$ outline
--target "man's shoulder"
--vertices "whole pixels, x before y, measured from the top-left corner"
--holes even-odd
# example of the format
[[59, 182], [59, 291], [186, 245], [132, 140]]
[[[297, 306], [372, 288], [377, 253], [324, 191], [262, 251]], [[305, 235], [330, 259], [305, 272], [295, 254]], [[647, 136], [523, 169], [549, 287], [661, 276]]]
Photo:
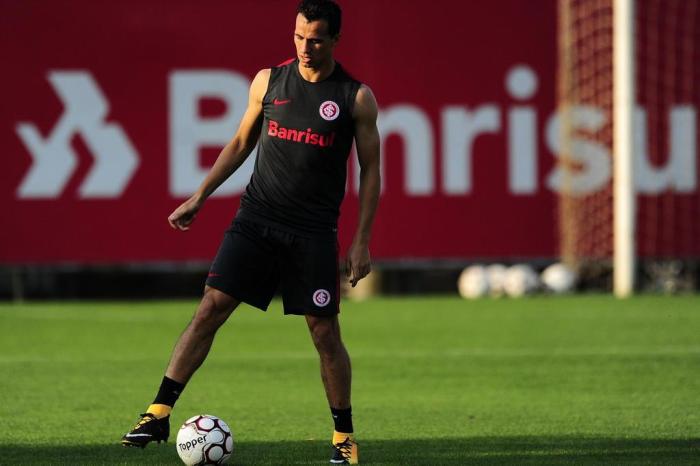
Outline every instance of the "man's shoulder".
[[279, 68], [288, 66], [295, 62], [297, 60], [294, 58], [290, 58], [276, 65], [275, 68]]
[[256, 74], [254, 80], [259, 79], [269, 79], [270, 75], [271, 75], [272, 69], [270, 68], [266, 68], [259, 70]]
[[354, 117], [357, 118], [368, 117], [376, 119], [376, 115], [378, 111], [378, 105], [373, 92], [365, 83], [361, 83], [355, 96], [355, 100], [353, 112]]
[[275, 79], [282, 74], [286, 72], [289, 73], [291, 67], [295, 64], [296, 60], [295, 58], [291, 58], [283, 62], [271, 67], [262, 69], [257, 73], [256, 78], [264, 81], [266, 86], [270, 81]]
[[257, 101], [261, 101], [266, 92], [269, 84], [271, 73], [271, 68], [265, 68], [258, 71], [251, 84], [251, 94], [256, 97]]

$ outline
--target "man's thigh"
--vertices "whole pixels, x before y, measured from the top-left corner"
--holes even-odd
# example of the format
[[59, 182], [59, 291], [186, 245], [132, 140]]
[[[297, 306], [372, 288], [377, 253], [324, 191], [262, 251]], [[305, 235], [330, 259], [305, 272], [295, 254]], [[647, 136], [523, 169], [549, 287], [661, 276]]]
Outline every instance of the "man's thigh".
[[285, 314], [317, 315], [319, 316], [334, 315], [339, 312], [340, 291], [339, 286], [339, 271], [338, 242], [334, 234], [315, 238], [296, 237], [290, 246], [286, 250], [280, 263], [281, 285]]
[[222, 292], [239, 301], [247, 303], [262, 310], [266, 310], [279, 284], [279, 262], [274, 244], [270, 240], [267, 227], [252, 223], [236, 220], [226, 232], [209, 272], [206, 285]]

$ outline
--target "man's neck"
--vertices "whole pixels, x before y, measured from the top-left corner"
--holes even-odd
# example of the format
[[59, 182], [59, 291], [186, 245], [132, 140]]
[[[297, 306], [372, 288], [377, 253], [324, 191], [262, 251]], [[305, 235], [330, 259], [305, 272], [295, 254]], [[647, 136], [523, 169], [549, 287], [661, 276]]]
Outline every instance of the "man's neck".
[[335, 59], [330, 59], [328, 62], [321, 65], [317, 68], [309, 68], [301, 66], [301, 63], [298, 64], [298, 68], [301, 75], [306, 81], [313, 82], [319, 82], [324, 80], [330, 76], [333, 72], [335, 68], [336, 64]]

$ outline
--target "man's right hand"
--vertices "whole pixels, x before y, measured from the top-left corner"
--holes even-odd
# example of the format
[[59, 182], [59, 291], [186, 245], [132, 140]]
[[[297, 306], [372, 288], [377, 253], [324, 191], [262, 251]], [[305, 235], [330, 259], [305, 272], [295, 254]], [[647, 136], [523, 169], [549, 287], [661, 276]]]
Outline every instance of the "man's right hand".
[[178, 230], [183, 231], [189, 230], [189, 225], [194, 221], [196, 216], [202, 205], [202, 201], [195, 194], [182, 204], [168, 217], [168, 221], [171, 227]]

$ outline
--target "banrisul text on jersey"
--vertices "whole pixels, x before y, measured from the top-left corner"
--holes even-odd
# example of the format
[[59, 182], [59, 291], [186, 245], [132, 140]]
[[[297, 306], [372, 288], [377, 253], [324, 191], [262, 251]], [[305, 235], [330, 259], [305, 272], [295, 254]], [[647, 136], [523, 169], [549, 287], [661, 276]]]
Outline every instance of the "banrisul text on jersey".
[[353, 105], [361, 83], [351, 77], [337, 61], [331, 76], [320, 82], [307, 82], [299, 72], [297, 59], [272, 68], [267, 91], [263, 99], [263, 121], [254, 172], [242, 198], [238, 217], [300, 232], [328, 232], [336, 230], [340, 206], [345, 193], [347, 160], [354, 138]]
[[268, 129], [267, 134], [272, 137], [276, 137], [281, 139], [324, 147], [331, 147], [335, 138], [335, 132], [325, 135], [313, 132], [312, 128], [308, 128], [305, 130], [301, 130], [283, 127], [276, 121], [270, 120], [268, 124]]

